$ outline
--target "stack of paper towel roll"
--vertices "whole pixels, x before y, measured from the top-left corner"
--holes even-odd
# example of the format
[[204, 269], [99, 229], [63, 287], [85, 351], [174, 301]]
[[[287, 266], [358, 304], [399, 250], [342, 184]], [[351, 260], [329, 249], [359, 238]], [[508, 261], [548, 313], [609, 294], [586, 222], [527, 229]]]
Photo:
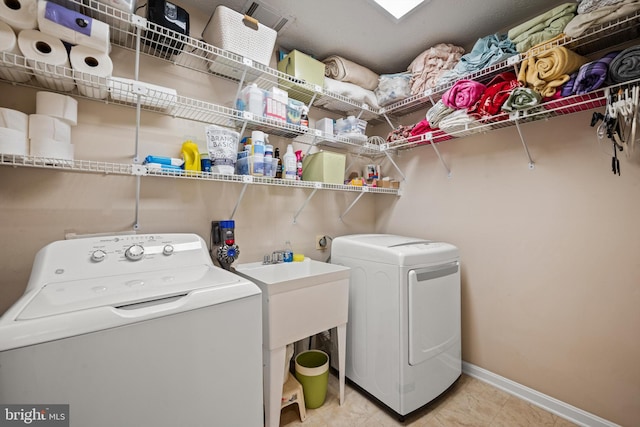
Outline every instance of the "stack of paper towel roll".
[[0, 153], [4, 155], [17, 155], [21, 156], [28, 155], [29, 151], [28, 138], [28, 116], [20, 111], [4, 108], [0, 108]]
[[[29, 81], [32, 72], [42, 87], [58, 91], [72, 91], [77, 83], [79, 92], [85, 96], [103, 99], [107, 97], [107, 79], [111, 76], [113, 65], [108, 54], [111, 48], [109, 38], [109, 25], [54, 3], [42, 0], [6, 0], [0, 2], [0, 48], [3, 57], [0, 66], [0, 78], [20, 82]], [[26, 64], [19, 68], [21, 58], [17, 58], [13, 55], [22, 55], [26, 60]], [[63, 41], [73, 46], [69, 55]]]
[[74, 156], [74, 147], [71, 141], [71, 127], [77, 125], [77, 101], [69, 96], [48, 92], [41, 91], [36, 93], [36, 114], [29, 115], [29, 128], [30, 152], [31, 156], [56, 159], [73, 160]]

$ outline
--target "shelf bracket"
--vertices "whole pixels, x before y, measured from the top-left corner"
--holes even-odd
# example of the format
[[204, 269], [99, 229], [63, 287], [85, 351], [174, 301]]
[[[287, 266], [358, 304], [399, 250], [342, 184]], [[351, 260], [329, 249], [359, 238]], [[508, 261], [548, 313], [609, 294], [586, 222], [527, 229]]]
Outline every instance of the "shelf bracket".
[[535, 164], [531, 156], [527, 145], [521, 130], [518, 119], [518, 112], [515, 112], [510, 115], [513, 120], [515, 124], [516, 129], [518, 133], [526, 155], [528, 160], [528, 166], [531, 170], [535, 168]]
[[137, 175], [136, 178], [136, 187], [135, 210], [135, 216], [134, 220], [133, 229], [136, 231], [140, 229], [139, 218], [140, 193], [141, 191], [141, 175]]
[[433, 137], [430, 133], [427, 138], [431, 143], [430, 144], [436, 153], [438, 157], [440, 162], [447, 172], [447, 177], [450, 178], [452, 177], [452, 173], [450, 169], [447, 164], [442, 157], [438, 148], [437, 147], [437, 143], [433, 141]]
[[297, 219], [300, 214], [308, 204], [312, 198], [316, 193], [322, 186], [321, 182], [317, 182], [314, 189], [301, 206], [296, 213], [293, 218], [293, 224], [297, 224]]
[[339, 218], [342, 222], [345, 215], [351, 210], [364, 194], [368, 192], [368, 187], [363, 187], [361, 192], [360, 193], [356, 198], [347, 208]]
[[381, 113], [393, 131], [394, 130], [396, 129], [387, 115], [386, 112]]
[[246, 190], [249, 183], [253, 182], [253, 176], [249, 175], [243, 175], [243, 183], [244, 181], [243, 187], [236, 203], [230, 216], [230, 219], [233, 219], [242, 200], [244, 196]]
[[404, 181], [406, 180], [406, 176], [405, 175], [394, 160], [393, 159], [388, 150], [384, 150], [384, 154], [385, 154], [387, 158], [391, 163], [400, 175], [402, 177], [402, 181]]

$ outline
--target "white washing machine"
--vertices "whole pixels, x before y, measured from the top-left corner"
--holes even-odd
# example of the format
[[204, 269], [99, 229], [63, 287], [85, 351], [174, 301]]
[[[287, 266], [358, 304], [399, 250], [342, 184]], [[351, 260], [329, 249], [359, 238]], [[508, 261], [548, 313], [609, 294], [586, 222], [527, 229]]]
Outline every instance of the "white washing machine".
[[204, 240], [193, 234], [156, 234], [89, 238], [53, 242], [38, 252], [25, 294], [0, 318], [0, 403], [22, 405], [69, 404], [71, 427], [146, 427], [263, 425], [261, 295], [259, 288], [252, 282], [212, 265]]
[[338, 237], [332, 241], [331, 262], [350, 267], [349, 319], [347, 329], [346, 375], [349, 380], [397, 414], [401, 420], [411, 412], [427, 404], [446, 390], [461, 374], [460, 260], [457, 248], [451, 244], [393, 235], [364, 234]]

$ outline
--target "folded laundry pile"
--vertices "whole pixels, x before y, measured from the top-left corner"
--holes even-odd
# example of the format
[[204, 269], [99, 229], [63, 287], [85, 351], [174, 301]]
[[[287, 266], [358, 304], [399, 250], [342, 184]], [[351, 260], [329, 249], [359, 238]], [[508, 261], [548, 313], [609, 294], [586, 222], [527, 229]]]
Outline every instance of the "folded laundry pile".
[[488, 36], [481, 38], [476, 42], [472, 50], [468, 53], [462, 56], [459, 61], [453, 69], [442, 74], [437, 84], [444, 84], [485, 68], [493, 64], [503, 61], [512, 56], [518, 54], [516, 47], [506, 34], [493, 34]]
[[[324, 83], [324, 89], [329, 92], [335, 93], [346, 97], [354, 101], [367, 104], [373, 109], [376, 110], [380, 108], [375, 93], [371, 90], [363, 88], [355, 84], [326, 77]], [[327, 97], [313, 103], [315, 106], [322, 107], [329, 109], [340, 109], [341, 101]]]
[[537, 91], [524, 87], [517, 87], [511, 92], [502, 107], [502, 110], [512, 112], [512, 111], [529, 109], [540, 104], [542, 97]]
[[456, 110], [461, 109], [467, 109], [473, 106], [480, 98], [486, 87], [484, 84], [471, 80], [462, 79], [464, 80], [459, 80], [448, 90], [443, 94], [442, 99], [444, 105]]
[[441, 130], [447, 133], [453, 134], [457, 137], [469, 135], [485, 131], [487, 128], [484, 124], [477, 121], [475, 115], [469, 114], [466, 110], [463, 109], [457, 110], [442, 119], [439, 124]]
[[325, 76], [335, 80], [354, 84], [368, 90], [375, 90], [378, 85], [378, 74], [363, 66], [337, 55], [332, 55], [322, 61], [325, 65]]
[[578, 4], [577, 11], [578, 14], [583, 14], [591, 12], [595, 10], [603, 7], [617, 4], [622, 2], [625, 0], [578, 0]]
[[624, 50], [614, 57], [609, 66], [608, 81], [614, 84], [632, 80], [640, 78], [640, 45], [635, 45]]
[[529, 87], [538, 92], [544, 97], [548, 97], [553, 96], [557, 89], [570, 79], [570, 74], [577, 70], [589, 60], [562, 46], [559, 46], [537, 55], [531, 55], [523, 61], [518, 75], [518, 79], [521, 85]]
[[[581, 2], [578, 8], [579, 14], [574, 17], [566, 26], [563, 31], [568, 36], [575, 38], [580, 36], [588, 29], [594, 26], [615, 20], [631, 14], [640, 9], [640, 0], [624, 0], [615, 2], [603, 0], [597, 1]], [[584, 3], [588, 3], [592, 6], [584, 12], [580, 12], [580, 8]]]
[[615, 51], [607, 54], [598, 60], [582, 65], [576, 75], [575, 83], [572, 86], [572, 94], [582, 95], [597, 89], [601, 87], [606, 81], [610, 64], [613, 60], [621, 52]]
[[465, 52], [463, 48], [452, 44], [444, 43], [440, 43], [424, 51], [413, 60], [406, 70], [412, 74], [411, 83], [411, 94], [417, 94], [422, 93], [426, 90], [435, 87], [441, 75], [455, 66]]
[[548, 40], [562, 33], [566, 25], [574, 18], [577, 8], [577, 3], [565, 3], [554, 8], [530, 20], [515, 27], [508, 31], [508, 37], [515, 45], [518, 52], [525, 52], [532, 47]]
[[442, 99], [437, 102], [427, 111], [426, 116], [427, 121], [434, 127], [438, 127], [441, 120], [448, 115], [452, 113], [454, 109], [445, 105]]
[[518, 83], [517, 76], [512, 72], [503, 72], [492, 79], [487, 86], [486, 90], [484, 91], [472, 112], [475, 113], [481, 117], [488, 117], [496, 115], [500, 112], [503, 105], [508, 98], [512, 90], [518, 87]]

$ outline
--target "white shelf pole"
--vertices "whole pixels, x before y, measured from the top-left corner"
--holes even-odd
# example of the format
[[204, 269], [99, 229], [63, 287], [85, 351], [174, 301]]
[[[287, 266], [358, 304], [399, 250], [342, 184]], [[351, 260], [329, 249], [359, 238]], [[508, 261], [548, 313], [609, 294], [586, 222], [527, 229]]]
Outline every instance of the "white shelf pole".
[[397, 171], [401, 176], [403, 181], [406, 180], [406, 176], [405, 175], [393, 159], [391, 155], [389, 154], [388, 150], [385, 150], [384, 153], [388, 159]]
[[297, 218], [304, 209], [308, 204], [312, 198], [316, 193], [320, 187], [321, 186], [316, 186], [309, 196], [307, 198], [303, 203], [296, 213], [293, 218], [293, 223], [296, 224], [297, 222]]
[[246, 190], [249, 183], [247, 182], [245, 182], [242, 189], [238, 199], [236, 203], [230, 216], [230, 219], [233, 219], [242, 200], [244, 196]]
[[516, 117], [514, 121], [515, 125], [528, 160], [528, 165], [529, 169], [533, 169], [535, 168], [535, 164], [531, 156], [527, 145], [520, 128], [519, 122]]
[[436, 143], [432, 140], [430, 144], [436, 153], [438, 157], [440, 162], [447, 172], [447, 177], [451, 179], [452, 173], [446, 162], [445, 162], [440, 153]]
[[360, 199], [367, 191], [367, 187], [363, 187], [363, 190], [349, 206], [343, 213], [340, 217], [339, 217], [341, 221], [343, 220], [344, 216], [348, 215], [347, 214], [355, 205]]

